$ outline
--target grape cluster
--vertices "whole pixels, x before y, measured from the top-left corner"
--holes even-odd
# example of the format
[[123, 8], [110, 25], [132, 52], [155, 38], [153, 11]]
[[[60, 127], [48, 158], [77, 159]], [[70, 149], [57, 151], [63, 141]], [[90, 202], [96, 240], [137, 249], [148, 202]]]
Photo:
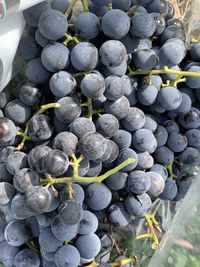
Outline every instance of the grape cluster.
[[[177, 201], [184, 197], [191, 183], [194, 168], [200, 164], [200, 111], [198, 103], [200, 99], [200, 43], [188, 44], [182, 22], [174, 17], [174, 7], [166, 0], [82, 0], [84, 11], [73, 21], [71, 17], [74, 1], [62, 0], [53, 0], [50, 5], [47, 0], [24, 11], [24, 16], [29, 28], [29, 35], [23, 37], [19, 45], [19, 52], [26, 63], [25, 80], [11, 91], [9, 85], [0, 95], [0, 205], [2, 212], [0, 219], [0, 260], [6, 267], [32, 267], [125, 266], [133, 266], [134, 258], [128, 259], [124, 256], [117, 257], [113, 266], [110, 262], [110, 254], [115, 242], [113, 233], [126, 227], [139, 218], [145, 217], [151, 229], [155, 223], [151, 215], [152, 204], [155, 199]], [[160, 246], [157, 236], [152, 235], [153, 248]]]

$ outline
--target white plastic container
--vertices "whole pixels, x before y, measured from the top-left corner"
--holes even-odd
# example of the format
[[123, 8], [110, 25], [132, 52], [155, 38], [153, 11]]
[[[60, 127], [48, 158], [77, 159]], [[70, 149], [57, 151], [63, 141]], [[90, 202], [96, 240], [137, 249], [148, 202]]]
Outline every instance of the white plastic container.
[[22, 11], [30, 7], [43, 1], [44, 0], [2, 0], [0, 3], [0, 92], [7, 85], [10, 80], [12, 76], [12, 66], [15, 55], [17, 50], [18, 44], [24, 29], [25, 23], [23, 16]]

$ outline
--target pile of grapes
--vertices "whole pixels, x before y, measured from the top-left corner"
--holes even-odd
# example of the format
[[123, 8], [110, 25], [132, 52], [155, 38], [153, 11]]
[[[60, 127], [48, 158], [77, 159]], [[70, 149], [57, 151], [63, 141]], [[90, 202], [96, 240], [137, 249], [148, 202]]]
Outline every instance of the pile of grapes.
[[30, 267], [125, 266], [134, 266], [136, 259], [122, 255], [112, 260], [110, 256], [115, 242], [115, 233], [125, 229], [141, 217], [146, 219], [148, 229], [146, 234], [136, 236], [137, 239], [150, 238], [153, 249], [160, 247], [157, 235], [158, 223], [152, 210], [152, 204], [156, 199], [177, 201], [184, 197], [191, 183], [194, 170], [200, 163], [200, 111], [198, 102], [200, 98], [200, 43], [187, 44], [182, 22], [174, 17], [174, 7], [166, 0], [82, 0], [84, 11], [74, 21], [72, 14], [76, 0], [53, 0], [51, 4], [45, 1], [24, 11], [24, 17], [29, 27], [29, 34], [23, 37], [19, 45], [20, 56], [26, 61], [25, 72], [26, 80], [10, 90], [9, 86], [0, 94], [0, 205], [2, 212], [0, 219], [0, 261], [7, 267]]

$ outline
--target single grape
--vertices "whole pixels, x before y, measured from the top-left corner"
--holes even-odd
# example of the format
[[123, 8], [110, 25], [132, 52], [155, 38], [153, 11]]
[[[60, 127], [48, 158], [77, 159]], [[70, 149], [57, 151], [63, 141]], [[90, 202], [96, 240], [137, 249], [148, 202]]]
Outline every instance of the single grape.
[[62, 14], [59, 10], [53, 9], [47, 9], [40, 15], [38, 23], [38, 28], [42, 35], [48, 39], [51, 40], [56, 40], [64, 36], [64, 35], [67, 31], [68, 27], [68, 23], [63, 13]]
[[158, 126], [156, 121], [154, 117], [148, 114], [146, 114], [145, 117], [145, 123], [143, 127], [144, 128], [151, 131], [152, 133], [156, 133], [155, 132]]
[[150, 187], [147, 193], [152, 197], [154, 197], [154, 198], [161, 194], [163, 192], [165, 185], [165, 181], [161, 175], [158, 172], [150, 171], [146, 173], [149, 176], [150, 180]]
[[130, 110], [130, 104], [128, 99], [124, 96], [122, 96], [122, 97], [115, 101], [111, 101], [107, 100], [105, 101], [104, 106], [106, 113], [114, 115], [117, 119], [122, 119], [127, 116]]
[[4, 147], [13, 141], [16, 135], [16, 127], [14, 123], [10, 119], [6, 118], [0, 117], [0, 147]]
[[150, 198], [148, 194], [146, 193], [144, 193], [144, 194], [136, 196], [136, 197], [132, 195], [128, 195], [126, 198], [125, 202], [125, 206], [129, 214], [137, 217], [141, 217], [145, 216], [148, 211], [150, 210], [152, 203]]
[[123, 126], [126, 130], [134, 132], [135, 131], [143, 127], [145, 123], [145, 116], [144, 112], [140, 109], [135, 107], [131, 107], [127, 115], [121, 121], [121, 122]]
[[149, 176], [143, 171], [138, 170], [136, 171], [132, 171], [128, 176], [127, 181], [127, 185], [130, 191], [138, 195], [145, 193], [150, 189], [151, 184], [151, 180]]
[[19, 98], [22, 102], [28, 106], [35, 106], [39, 105], [40, 101], [41, 101], [42, 95], [41, 91], [36, 87], [38, 86], [32, 83], [24, 83], [19, 89]]
[[[92, 133], [96, 132], [96, 128], [94, 123], [89, 119], [84, 117], [80, 117], [73, 121], [70, 125], [70, 132], [71, 132], [79, 138], [80, 138], [85, 134], [90, 132]], [[71, 136], [70, 138], [70, 142], [72, 142], [73, 138]], [[64, 141], [63, 139], [62, 143]]]
[[200, 162], [200, 152], [196, 149], [192, 147], [187, 147], [183, 152], [178, 155], [180, 156], [178, 156], [181, 163], [185, 165], [183, 166], [190, 167], [198, 166]]
[[156, 27], [154, 34], [154, 35], [159, 36], [164, 30], [166, 26], [166, 23], [165, 18], [162, 14], [158, 13], [154, 13], [156, 12], [152, 13], [155, 21]]
[[127, 53], [131, 53], [131, 54], [135, 52], [137, 50], [140, 43], [140, 39], [134, 36], [133, 36], [129, 33], [127, 34], [122, 38], [118, 40], [125, 46]]
[[61, 122], [70, 123], [80, 116], [81, 112], [81, 108], [79, 102], [75, 99], [71, 97], [63, 97], [58, 100], [58, 102], [60, 105], [61, 106], [55, 109], [55, 114], [56, 116]]
[[68, 67], [69, 63], [69, 51], [67, 47], [61, 43], [55, 42], [56, 43], [46, 45], [43, 49], [41, 55], [41, 61], [43, 65], [48, 71], [55, 72], [59, 71]]
[[51, 7], [54, 9], [56, 9], [64, 13], [65, 13], [70, 4], [68, 0], [53, 0], [51, 3]]
[[25, 195], [17, 194], [13, 197], [13, 198], [11, 202], [11, 208], [12, 214], [15, 219], [19, 219], [20, 220], [28, 218], [32, 216], [33, 214], [33, 213], [27, 206], [25, 200]]
[[168, 177], [168, 172], [167, 170], [163, 165], [159, 164], [154, 164], [150, 169], [150, 171], [159, 173], [163, 178], [165, 181]]
[[82, 92], [85, 96], [93, 99], [97, 99], [97, 98], [102, 96], [105, 90], [105, 81], [103, 77], [100, 72], [96, 71], [94, 71], [89, 74], [88, 74], [82, 79], [80, 87]]
[[192, 107], [189, 112], [188, 112], [185, 114], [180, 114], [178, 118], [178, 121], [181, 126], [186, 129], [191, 129], [195, 128], [195, 129], [199, 127], [200, 125], [200, 113], [199, 109]]
[[120, 171], [117, 172], [111, 175], [105, 180], [106, 184], [110, 189], [115, 191], [115, 190], [117, 191], [124, 188], [126, 184], [127, 180], [127, 175], [128, 177], [127, 173]]
[[71, 62], [73, 66], [73, 67], [79, 71], [86, 71], [95, 69], [96, 65], [97, 67], [98, 57], [98, 51], [96, 47], [92, 44], [88, 42], [82, 42], [76, 45], [75, 45], [71, 52]]
[[132, 35], [137, 37], [141, 39], [143, 39], [151, 37], [154, 33], [156, 29], [156, 24], [154, 18], [152, 14], [144, 13], [136, 13], [131, 19], [131, 23], [130, 32]]
[[115, 9], [119, 9], [125, 11], [125, 12], [128, 11], [131, 6], [131, 0], [120, 0], [122, 1], [117, 0], [113, 0], [112, 3], [112, 7]]
[[159, 197], [160, 198], [164, 200], [172, 200], [176, 197], [178, 190], [176, 183], [177, 182], [171, 179], [167, 179], [165, 182], [165, 185], [164, 190]]
[[152, 167], [154, 163], [154, 158], [149, 154], [150, 153], [146, 151], [144, 152], [137, 153], [138, 157], [138, 163], [136, 167], [136, 169], [143, 170], [144, 170], [148, 169]]
[[67, 224], [71, 225], [79, 223], [83, 215], [83, 211], [82, 204], [74, 200], [66, 200], [65, 202], [60, 205], [58, 212], [60, 220], [65, 224]]
[[13, 179], [13, 184], [16, 189], [20, 192], [25, 193], [30, 190], [33, 186], [39, 185], [39, 175], [33, 170], [29, 168], [23, 168], [16, 172]]
[[20, 40], [19, 45], [18, 47], [19, 51], [21, 57], [26, 60], [30, 60], [37, 57], [38, 56], [40, 52], [40, 48], [36, 41], [35, 42], [35, 38], [31, 36], [25, 36]]
[[98, 227], [98, 220], [94, 213], [90, 212], [91, 211], [84, 210], [83, 212], [83, 216], [80, 222], [79, 231], [78, 229], [79, 234], [84, 235], [92, 233], [95, 233]]
[[145, 85], [141, 87], [138, 90], [137, 97], [140, 103], [147, 106], [151, 105], [155, 102], [157, 97], [158, 91], [156, 87], [152, 85]]
[[[195, 77], [189, 76], [186, 79], [186, 85], [190, 88], [194, 89], [198, 89], [200, 86], [200, 79], [199, 77]], [[191, 72], [195, 72], [199, 73], [200, 71], [200, 66], [191, 66], [187, 71]]]
[[133, 158], [135, 161], [132, 163], [121, 169], [121, 170], [127, 172], [125, 171], [130, 171], [134, 169], [135, 169], [136, 165], [137, 167], [138, 161], [138, 157], [135, 151], [129, 148], [125, 148], [120, 150], [119, 155], [117, 159], [117, 164], [119, 164], [123, 162], [129, 158]]
[[188, 146], [194, 147], [197, 148], [200, 146], [200, 130], [198, 129], [191, 129], [189, 130], [185, 133], [185, 134], [187, 138], [188, 142]]
[[96, 256], [97, 256], [100, 251], [101, 247], [101, 242], [99, 238], [96, 234], [92, 233], [89, 234], [83, 235], [82, 235], [77, 238], [75, 242], [75, 246], [78, 250], [80, 253], [81, 258], [90, 259]]
[[11, 175], [8, 171], [6, 167], [6, 163], [1, 163], [0, 166], [0, 182], [12, 182], [13, 176], [14, 175]]
[[156, 54], [152, 49], [147, 48], [145, 49], [139, 49], [134, 52], [133, 57], [133, 61], [135, 65], [138, 69], [150, 70], [154, 68], [156, 66], [158, 59], [157, 55]]
[[74, 267], [78, 267], [80, 262], [80, 254], [76, 247], [75, 247], [71, 245], [65, 245], [61, 247], [56, 251], [55, 258], [55, 262], [57, 267], [63, 267], [67, 266]]
[[[62, 133], [57, 134], [53, 140], [53, 145], [52, 143], [53, 148], [63, 151], [67, 156], [69, 156], [74, 153], [75, 153], [77, 146], [78, 142], [78, 138], [72, 133], [66, 131], [60, 132]], [[76, 120], [72, 123], [73, 124]], [[79, 120], [79, 119], [80, 118], [76, 119]], [[82, 119], [81, 117], [80, 120]], [[47, 157], [48, 159], [48, 156]]]
[[166, 86], [168, 87], [162, 87], [158, 94], [158, 102], [161, 106], [167, 110], [174, 110], [178, 108], [181, 104], [182, 100], [182, 95], [178, 89], [174, 87], [170, 86]]
[[172, 133], [171, 133], [168, 138], [167, 143], [168, 147], [174, 152], [181, 152], [187, 148], [188, 142], [187, 137], [179, 133], [174, 133], [176, 132]]
[[19, 220], [16, 220], [12, 221], [6, 226], [4, 235], [7, 243], [13, 246], [18, 247], [24, 244], [29, 240], [30, 236], [30, 235], [24, 224], [24, 222]]
[[156, 150], [157, 146], [157, 142], [152, 132], [146, 129], [138, 129], [133, 135], [133, 146], [138, 150], [142, 152], [147, 151], [151, 154], [152, 153]]
[[35, 33], [35, 39], [38, 44], [43, 48], [47, 45], [49, 44], [49, 40], [40, 33], [39, 29], [37, 29]]
[[53, 234], [51, 230], [51, 228], [42, 227], [40, 228], [39, 243], [41, 250], [48, 252], [55, 252], [58, 248], [62, 246], [63, 243], [64, 242], [56, 238]]
[[92, 183], [87, 186], [85, 190], [85, 202], [88, 206], [90, 208], [93, 210], [97, 210], [96, 211], [105, 209], [110, 203], [111, 201], [112, 196], [111, 192], [108, 187], [103, 184], [99, 183]]
[[3, 265], [11, 267], [12, 266], [14, 266], [14, 259], [17, 254], [20, 250], [20, 248], [18, 247], [14, 247], [10, 245], [5, 241], [4, 241], [0, 243], [0, 252], [1, 250], [0, 261], [1, 261]]
[[117, 9], [112, 9], [114, 10], [110, 10], [103, 16], [102, 23], [102, 31], [103, 31], [105, 35], [109, 36], [111, 38], [115, 39], [119, 39], [126, 35], [128, 32], [130, 28], [130, 20], [127, 14], [121, 10]]
[[155, 132], [154, 131], [154, 135], [157, 141], [157, 145], [158, 147], [163, 146], [166, 144], [168, 137], [168, 133], [166, 129], [166, 128], [161, 125], [158, 125], [158, 126]]
[[5, 108], [5, 116], [10, 119], [16, 124], [14, 125], [21, 125], [25, 123], [31, 116], [31, 111], [30, 107], [29, 107], [19, 100], [17, 99], [16, 99], [7, 103], [6, 107]]
[[171, 120], [166, 120], [167, 121], [164, 121], [163, 126], [163, 128], [164, 126], [168, 133], [169, 134], [174, 132], [178, 133], [180, 131], [179, 126], [175, 121]]
[[97, 119], [96, 123], [96, 127], [97, 131], [103, 135], [103, 136], [107, 138], [111, 138], [119, 129], [119, 123], [118, 121], [113, 115], [109, 114], [104, 114]]
[[174, 160], [174, 154], [172, 150], [171, 150], [166, 146], [162, 146], [157, 148], [154, 154], [154, 158], [156, 162], [161, 164], [166, 165], [171, 164]]
[[119, 129], [114, 135], [113, 134], [112, 140], [118, 145], [119, 149], [128, 148], [131, 146], [132, 141], [132, 137], [131, 133], [127, 132], [129, 131]]
[[99, 175], [102, 169], [102, 163], [100, 162], [94, 162], [92, 161], [91, 160], [90, 165], [88, 172], [87, 171], [86, 176], [91, 177], [95, 177]]
[[113, 225], [115, 227], [122, 228], [126, 227], [130, 222], [130, 217], [126, 210], [125, 209], [124, 205], [121, 203], [116, 203], [111, 205], [108, 210], [108, 219], [112, 226]]
[[[83, 203], [85, 195], [84, 191], [80, 185], [75, 183], [74, 182], [71, 186], [72, 188], [72, 192], [73, 198], [76, 202]], [[69, 191], [70, 187], [67, 185], [65, 186], [64, 186], [62, 190], [60, 192], [60, 199], [62, 203], [63, 203], [68, 200], [70, 200]]]
[[35, 186], [25, 194], [25, 201], [27, 206], [32, 212], [37, 213], [41, 213], [45, 211], [49, 208], [50, 205], [52, 200], [52, 196], [49, 190], [44, 187], [40, 186]]
[[56, 238], [62, 241], [69, 240], [73, 240], [71, 239], [75, 238], [78, 233], [79, 229], [79, 224], [65, 224], [60, 220], [59, 216], [55, 216], [52, 221], [51, 226], [51, 230], [53, 234], [55, 237]]

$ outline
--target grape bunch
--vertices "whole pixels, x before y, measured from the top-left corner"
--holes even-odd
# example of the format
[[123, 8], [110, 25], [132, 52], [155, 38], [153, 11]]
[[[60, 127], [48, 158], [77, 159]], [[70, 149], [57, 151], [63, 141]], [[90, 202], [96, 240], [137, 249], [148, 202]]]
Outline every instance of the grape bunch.
[[[28, 26], [28, 35], [22, 37], [18, 49], [25, 62], [25, 77], [15, 86], [8, 85], [0, 94], [0, 261], [7, 267], [47, 267], [71, 267], [86, 266], [90, 267], [133, 266], [136, 259], [120, 255], [114, 259], [110, 256], [115, 243], [115, 232], [119, 232], [128, 226], [135, 227], [140, 218], [145, 218], [151, 231], [158, 226], [152, 210], [154, 200], [167, 201], [179, 201], [184, 197], [192, 182], [195, 171], [200, 163], [200, 110], [198, 102], [200, 98], [200, 43], [187, 43], [183, 23], [174, 17], [174, 8], [170, 2], [163, 0], [82, 0], [84, 10], [75, 20], [72, 15], [75, 1], [61, 0], [54, 0], [50, 3], [45, 1], [24, 11], [24, 17]], [[150, 233], [153, 248], [159, 247], [159, 240], [154, 231]], [[135, 238], [141, 239], [142, 235]]]

